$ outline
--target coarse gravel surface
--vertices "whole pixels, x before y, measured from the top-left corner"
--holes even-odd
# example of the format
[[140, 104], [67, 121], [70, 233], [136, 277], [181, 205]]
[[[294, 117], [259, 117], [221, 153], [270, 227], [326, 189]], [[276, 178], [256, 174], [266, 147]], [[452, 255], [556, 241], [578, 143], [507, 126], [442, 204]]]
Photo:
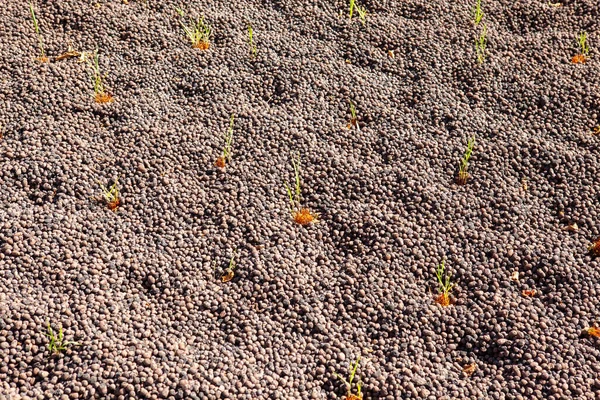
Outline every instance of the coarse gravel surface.
[[[600, 399], [600, 340], [584, 332], [599, 322], [600, 262], [587, 248], [600, 233], [599, 138], [591, 133], [600, 122], [600, 7], [597, 0], [503, 0], [482, 2], [483, 23], [473, 26], [472, 1], [357, 0], [368, 11], [364, 26], [357, 14], [349, 21], [346, 1], [297, 2], [292, 0], [182, 1], [187, 17], [203, 15], [213, 31], [209, 50], [194, 49], [185, 36], [175, 2], [158, 0], [37, 1], [34, 6], [49, 63], [38, 62], [38, 45], [27, 1], [3, 0], [0, 11], [0, 399], [342, 399], [347, 391], [336, 373], [346, 376], [349, 363], [361, 356], [358, 374], [365, 399]], [[303, 227], [291, 219], [284, 182], [293, 182], [292, 156], [301, 156], [302, 206], [319, 215], [319, 222]], [[70, 47], [78, 52], [98, 50], [99, 65], [114, 102], [96, 105], [88, 66], [77, 57], [55, 60]], [[449, 307], [437, 305], [436, 267], [444, 260], [454, 285]], [[232, 113], [235, 117], [232, 159], [224, 169], [216, 168]], [[456, 184], [459, 161], [471, 136], [476, 140], [466, 185]], [[99, 182], [108, 187], [117, 179], [123, 202], [115, 212], [102, 203]], [[48, 351], [47, 323], [75, 344], [55, 356]], [[577, 53], [576, 34], [587, 31], [591, 54], [584, 65], [570, 62]], [[478, 64], [474, 44], [485, 23], [488, 35], [485, 63]], [[350, 100], [357, 106], [358, 126], [348, 126]], [[250, 57], [247, 24], [253, 27], [257, 55]], [[221, 280], [235, 251], [234, 279]], [[471, 376], [462, 368], [477, 365]]]

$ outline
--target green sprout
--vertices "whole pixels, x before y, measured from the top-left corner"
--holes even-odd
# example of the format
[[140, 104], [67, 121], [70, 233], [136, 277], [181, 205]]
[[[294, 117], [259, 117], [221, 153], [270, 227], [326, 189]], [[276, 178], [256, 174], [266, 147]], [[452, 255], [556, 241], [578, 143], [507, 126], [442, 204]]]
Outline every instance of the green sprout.
[[587, 42], [587, 38], [588, 36], [586, 31], [579, 33], [576, 38], [582, 55], [586, 57], [589, 55], [590, 48]]
[[[210, 46], [210, 37], [212, 32], [211, 28], [208, 24], [204, 22], [204, 16], [198, 18], [194, 23], [193, 19], [188, 26], [183, 22], [181, 20], [179, 21], [184, 30], [185, 33], [192, 43], [192, 47], [204, 50], [208, 49]], [[185, 17], [185, 13], [180, 7], [175, 7], [178, 14], [183, 18]]]
[[292, 158], [292, 163], [294, 170], [295, 177], [295, 181], [294, 192], [286, 182], [284, 182], [288, 195], [290, 204], [290, 211], [292, 213], [296, 210], [300, 208], [301, 198], [301, 192], [300, 169], [300, 156], [298, 152], [297, 158]]
[[93, 84], [94, 90], [95, 101], [98, 103], [106, 103], [114, 101], [111, 94], [107, 93], [104, 84], [104, 79], [107, 75], [106, 72], [103, 76], [100, 70], [99, 63], [98, 48], [92, 53], [85, 53], [85, 52], [81, 54], [81, 59], [86, 62], [91, 72], [91, 76]]
[[292, 158], [292, 164], [294, 169], [295, 181], [293, 190], [285, 181], [284, 183], [288, 196], [290, 205], [289, 209], [295, 222], [301, 225], [308, 225], [314, 222], [318, 222], [318, 215], [312, 212], [307, 208], [301, 206], [301, 192], [300, 169], [300, 155], [298, 153], [296, 158]]
[[234, 250], [233, 254], [230, 260], [229, 265], [225, 272], [225, 274], [221, 277], [222, 281], [223, 282], [227, 282], [234, 278], [234, 270], [236, 267], [235, 257], [236, 257], [237, 250]]
[[450, 282], [451, 274], [445, 273], [445, 264], [446, 260], [444, 259], [440, 265], [436, 269], [436, 274], [438, 282], [438, 291], [439, 295], [435, 301], [444, 307], [448, 306], [450, 303], [450, 299], [449, 294], [455, 284]]
[[485, 61], [486, 56], [487, 38], [487, 26], [483, 24], [483, 28], [479, 37], [475, 39], [476, 52], [477, 56], [478, 63], [481, 64]]
[[98, 182], [102, 191], [103, 197], [109, 209], [113, 211], [119, 207], [121, 203], [121, 199], [118, 187], [118, 176], [111, 187], [107, 189], [102, 183]]
[[481, 0], [476, 0], [476, 4], [474, 8], [473, 9], [474, 19], [474, 23], [476, 26], [480, 23], [484, 16], [484, 14], [481, 8]]
[[468, 168], [468, 164], [472, 154], [475, 142], [475, 135], [469, 139], [466, 150], [460, 162], [458, 176], [458, 183], [462, 185], [466, 184], [467, 180], [469, 177]]
[[348, 123], [347, 127], [349, 130], [353, 126], [355, 126], [359, 131], [360, 129], [358, 122], [357, 113], [355, 104], [350, 100], [349, 101], [349, 105], [351, 116], [350, 122]]
[[367, 11], [365, 7], [363, 6], [364, 7], [359, 6], [356, 2], [356, 0], [349, 0], [349, 19], [351, 20], [353, 16], [355, 8], [358, 13], [361, 21], [364, 26], [366, 22], [366, 17]]
[[366, 25], [366, 17], [367, 11], [365, 7], [364, 6], [362, 7], [357, 5], [356, 8], [357, 11], [359, 15], [359, 18], [364, 27], [365, 23]]
[[355, 0], [350, 0], [349, 3], [349, 19], [352, 19], [355, 6]]
[[223, 169], [226, 165], [226, 163], [231, 161], [232, 147], [233, 136], [234, 118], [234, 114], [232, 114], [230, 118], [230, 123], [229, 128], [225, 135], [225, 145], [222, 151], [222, 156], [217, 159], [215, 165]]
[[359, 365], [360, 361], [360, 357], [359, 355], [354, 363], [351, 362], [349, 366], [349, 376], [348, 380], [336, 373], [334, 373], [336, 377], [340, 379], [346, 386], [347, 392], [346, 396], [346, 400], [362, 400], [363, 396], [362, 391], [362, 382], [359, 380], [356, 385], [357, 389], [356, 395], [352, 393], [353, 382], [355, 378]]
[[252, 24], [248, 24], [248, 40], [252, 57], [256, 57], [257, 52], [257, 48], [253, 38], [254, 38], [253, 29], [251, 25]]
[[30, 2], [29, 6], [32, 19], [35, 31], [38, 37], [38, 42], [40, 50], [40, 55], [37, 59], [41, 62], [48, 62], [48, 57], [46, 57], [45, 53], [43, 40], [42, 36], [40, 32], [38, 20], [37, 20], [34, 9], [33, 2]]
[[47, 331], [46, 336], [48, 337], [49, 341], [47, 345], [47, 349], [49, 350], [52, 355], [58, 355], [67, 350], [68, 347], [72, 345], [78, 346], [82, 345], [80, 343], [71, 341], [65, 341], [62, 326], [56, 335], [51, 326], [48, 320], [47, 327]]

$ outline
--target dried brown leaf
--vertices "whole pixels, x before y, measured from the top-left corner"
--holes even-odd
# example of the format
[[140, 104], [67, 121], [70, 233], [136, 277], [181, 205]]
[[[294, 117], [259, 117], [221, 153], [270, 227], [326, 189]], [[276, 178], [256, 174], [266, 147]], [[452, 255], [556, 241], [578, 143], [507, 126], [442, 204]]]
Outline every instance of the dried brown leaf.
[[80, 57], [81, 55], [81, 53], [73, 50], [69, 50], [69, 51], [63, 53], [56, 57], [55, 56], [55, 61], [59, 61], [61, 60], [70, 58], [75, 57]]
[[473, 363], [470, 364], [466, 365], [465, 365], [462, 370], [466, 375], [470, 376], [475, 372], [477, 368], [477, 364]]
[[587, 60], [584, 54], [578, 54], [574, 56], [571, 61], [572, 63], [577, 64], [581, 63], [582, 64], [586, 63]]
[[570, 232], [578, 232], [579, 229], [577, 223], [573, 223], [564, 227], [563, 230]]
[[587, 327], [586, 331], [588, 335], [596, 337], [600, 337], [600, 328], [596, 327], [597, 326], [593, 326], [588, 328]]
[[226, 274], [223, 275], [221, 279], [222, 279], [222, 282], [228, 282], [232, 280], [234, 276], [234, 272], [232, 269], [228, 269], [226, 273]]

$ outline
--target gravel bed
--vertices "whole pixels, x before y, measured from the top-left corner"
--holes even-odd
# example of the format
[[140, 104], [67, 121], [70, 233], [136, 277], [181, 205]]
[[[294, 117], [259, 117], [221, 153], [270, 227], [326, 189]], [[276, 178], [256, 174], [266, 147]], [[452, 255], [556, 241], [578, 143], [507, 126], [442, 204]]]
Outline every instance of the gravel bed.
[[[483, 23], [473, 25], [473, 1], [357, 0], [367, 11], [365, 25], [356, 12], [350, 21], [347, 1], [297, 2], [289, 0], [189, 1], [181, 4], [185, 18], [176, 13], [177, 2], [158, 0], [39, 1], [34, 6], [49, 63], [38, 61], [38, 41], [26, 1], [5, 0], [0, 8], [0, 379], [0, 399], [344, 399], [349, 364], [361, 357], [352, 392], [360, 379], [364, 399], [600, 399], [600, 341], [586, 330], [599, 324], [600, 262], [587, 248], [600, 235], [599, 136], [591, 132], [600, 124], [599, 7], [597, 0], [532, 1], [482, 1]], [[294, 183], [293, 158], [299, 153], [302, 203], [319, 221], [303, 226], [293, 222], [284, 182]], [[78, 56], [55, 59], [70, 49], [75, 53], [98, 51], [99, 67], [113, 102], [96, 104], [89, 65]], [[202, 15], [213, 30], [209, 50], [193, 49], [179, 22]], [[447, 308], [437, 304], [436, 267], [443, 261], [454, 285]], [[459, 162], [471, 137], [475, 142], [466, 185], [456, 184]], [[215, 166], [234, 114], [232, 156], [224, 169]], [[121, 204], [113, 211], [103, 201], [99, 183], [108, 188], [118, 178]], [[574, 64], [578, 32], [587, 32], [591, 51], [586, 63]], [[49, 352], [48, 324], [72, 343], [57, 355]], [[478, 64], [474, 40], [487, 27], [486, 61]], [[248, 43], [247, 24], [252, 26], [257, 52], [253, 58]], [[350, 102], [356, 106], [356, 125], [351, 124]], [[228, 270], [233, 253], [235, 269]]]

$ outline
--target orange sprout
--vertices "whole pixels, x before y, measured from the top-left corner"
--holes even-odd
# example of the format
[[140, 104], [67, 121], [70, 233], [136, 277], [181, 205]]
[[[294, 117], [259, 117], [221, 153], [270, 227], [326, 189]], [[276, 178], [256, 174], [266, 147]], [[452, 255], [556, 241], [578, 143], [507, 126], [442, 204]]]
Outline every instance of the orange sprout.
[[318, 220], [317, 215], [313, 213], [307, 208], [303, 208], [298, 211], [294, 212], [293, 217], [295, 222], [299, 224], [304, 226], [309, 224]]
[[469, 176], [468, 172], [464, 171], [459, 171], [458, 174], [457, 179], [457, 183], [460, 185], [464, 185], [466, 184], [469, 177]]
[[531, 297], [535, 296], [536, 292], [535, 288], [530, 290], [523, 290], [522, 292], [522, 296], [525, 297]]
[[228, 269], [226, 273], [221, 278], [223, 283], [228, 282], [232, 280], [234, 276], [234, 271], [230, 269]]
[[436, 299], [435, 301], [443, 307], [446, 307], [450, 305], [451, 304], [450, 297], [448, 293], [441, 293]]
[[588, 335], [596, 337], [600, 337], [600, 328], [593, 326], [588, 328], [587, 327], [586, 331]]
[[215, 165], [216, 166], [220, 168], [225, 168], [226, 164], [225, 158], [224, 157], [220, 157], [216, 160]]
[[592, 244], [588, 247], [588, 250], [593, 254], [598, 256], [599, 254], [600, 256], [600, 237], [598, 237], [598, 238], [594, 240]]
[[96, 103], [102, 104], [106, 103], [110, 103], [113, 102], [113, 96], [107, 93], [96, 93], [95, 98]]
[[108, 208], [112, 211], [114, 211], [121, 205], [121, 201], [120, 198], [118, 198], [115, 200], [107, 203]]
[[363, 399], [362, 395], [358, 396], [353, 394], [350, 394], [345, 397], [345, 400], [361, 400]]
[[192, 47], [195, 48], [202, 50], [206, 50], [209, 49], [210, 45], [210, 43], [208, 42], [200, 41], [202, 42], [194, 43]]

